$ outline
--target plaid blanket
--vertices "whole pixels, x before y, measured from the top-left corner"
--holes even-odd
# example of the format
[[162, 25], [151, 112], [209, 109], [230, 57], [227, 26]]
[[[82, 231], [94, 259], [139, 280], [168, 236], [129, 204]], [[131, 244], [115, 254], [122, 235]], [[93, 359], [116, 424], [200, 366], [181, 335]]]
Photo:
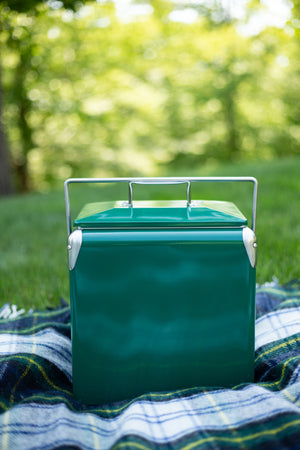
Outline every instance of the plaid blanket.
[[[231, 389], [205, 389], [197, 387], [180, 391], [148, 393], [130, 401], [94, 407], [88, 407], [74, 399], [72, 392], [70, 325], [70, 310], [66, 303], [58, 309], [25, 313], [7, 305], [0, 309], [0, 414], [0, 449], [50, 449], [54, 448], [85, 449], [153, 449], [224, 449], [228, 448], [251, 449], [273, 449], [300, 448], [300, 282], [293, 282], [284, 286], [265, 286], [257, 289], [255, 383], [239, 385]], [[15, 318], [4, 318], [11, 315]]]

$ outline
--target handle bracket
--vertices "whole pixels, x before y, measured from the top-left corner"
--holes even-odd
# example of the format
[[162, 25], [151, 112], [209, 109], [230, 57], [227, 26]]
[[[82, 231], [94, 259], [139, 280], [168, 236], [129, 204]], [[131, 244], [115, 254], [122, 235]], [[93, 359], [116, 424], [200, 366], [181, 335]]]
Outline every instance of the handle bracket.
[[186, 180], [168, 181], [157, 181], [149, 180], [149, 182], [146, 178], [144, 181], [140, 181], [136, 180], [129, 181], [129, 195], [128, 202], [129, 206], [133, 206], [133, 184], [146, 185], [160, 185], [187, 184], [186, 192], [187, 202], [187, 206], [190, 206], [191, 202], [191, 184], [190, 180]]
[[64, 184], [65, 201], [66, 209], [67, 231], [69, 237], [72, 231], [71, 212], [70, 207], [69, 186], [70, 184], [79, 183], [117, 183], [121, 182], [129, 184], [129, 206], [132, 206], [132, 197], [133, 193], [132, 186], [134, 184], [183, 184], [187, 183], [187, 188], [186, 192], [187, 198], [187, 206], [191, 206], [191, 182], [249, 182], [253, 184], [252, 209], [252, 219], [251, 228], [255, 233], [256, 223], [257, 195], [258, 182], [256, 178], [252, 177], [166, 177], [146, 178], [143, 177], [139, 178], [71, 178], [66, 180]]

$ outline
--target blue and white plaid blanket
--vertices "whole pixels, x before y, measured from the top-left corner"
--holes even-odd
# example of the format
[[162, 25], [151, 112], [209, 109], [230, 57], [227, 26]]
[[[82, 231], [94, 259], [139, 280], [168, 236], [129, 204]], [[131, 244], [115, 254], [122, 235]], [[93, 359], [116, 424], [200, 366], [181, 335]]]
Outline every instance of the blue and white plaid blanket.
[[[203, 449], [285, 449], [300, 448], [300, 282], [295, 282], [285, 286], [265, 286], [257, 289], [255, 383], [239, 385], [231, 389], [204, 389], [199, 387], [171, 392], [148, 393], [128, 402], [88, 407], [75, 400], [72, 394], [71, 348], [70, 335], [70, 310], [67, 304], [56, 310], [40, 311], [19, 314], [17, 310], [6, 305], [0, 311], [0, 428], [0, 449], [110, 449]], [[16, 317], [6, 319], [9, 314]]]

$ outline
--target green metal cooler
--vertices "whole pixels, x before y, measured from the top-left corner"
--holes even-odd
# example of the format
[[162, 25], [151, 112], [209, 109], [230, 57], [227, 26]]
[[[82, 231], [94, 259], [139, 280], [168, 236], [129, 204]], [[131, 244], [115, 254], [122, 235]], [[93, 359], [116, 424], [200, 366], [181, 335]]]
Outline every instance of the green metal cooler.
[[[195, 386], [219, 386], [226, 387], [253, 380], [254, 368], [255, 273], [256, 259], [256, 246], [255, 227], [257, 184], [256, 178], [200, 178], [70, 179], [65, 182], [65, 190], [67, 217], [71, 308], [73, 376], [74, 395], [87, 404], [107, 403], [132, 398], [147, 392], [183, 389]], [[252, 228], [247, 227], [247, 220], [234, 204], [228, 202], [191, 200], [191, 184], [205, 181], [236, 181], [253, 183]], [[129, 183], [129, 200], [86, 204], [71, 226], [69, 194], [70, 183]], [[133, 184], [170, 184], [185, 183], [187, 187], [187, 201], [132, 201]]]

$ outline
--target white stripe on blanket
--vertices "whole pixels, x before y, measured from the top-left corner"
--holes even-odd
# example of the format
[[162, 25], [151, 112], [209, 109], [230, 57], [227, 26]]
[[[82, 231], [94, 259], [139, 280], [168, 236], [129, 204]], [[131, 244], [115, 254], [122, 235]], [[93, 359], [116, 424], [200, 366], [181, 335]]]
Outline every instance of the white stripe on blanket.
[[281, 310], [273, 311], [267, 314], [256, 320], [255, 333], [255, 348], [256, 350], [261, 347], [276, 340], [286, 338], [300, 332], [300, 307], [294, 307], [296, 308], [285, 309]]
[[66, 374], [70, 380], [72, 377], [72, 366], [71, 343], [70, 339], [60, 334], [51, 328], [47, 328], [32, 335], [6, 334], [0, 334], [0, 356], [24, 353], [29, 354], [34, 354], [43, 358], [53, 363]]

